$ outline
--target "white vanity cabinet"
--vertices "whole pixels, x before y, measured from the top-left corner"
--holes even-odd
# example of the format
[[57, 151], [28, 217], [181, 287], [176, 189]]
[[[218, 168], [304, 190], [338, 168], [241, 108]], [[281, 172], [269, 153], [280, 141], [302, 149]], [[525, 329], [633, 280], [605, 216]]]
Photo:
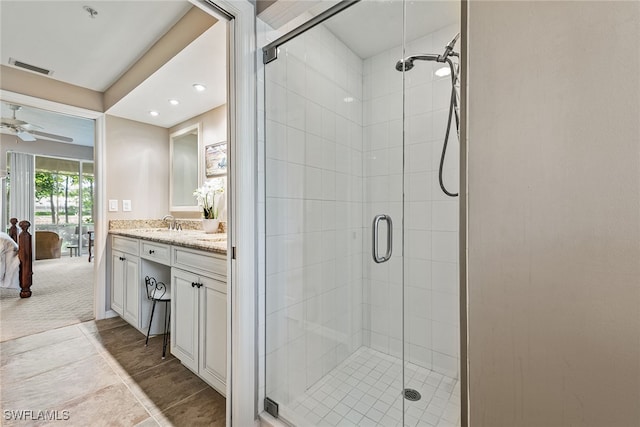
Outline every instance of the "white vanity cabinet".
[[[170, 352], [186, 366], [219, 392], [226, 396], [227, 352], [227, 258], [222, 254], [154, 241], [142, 237], [136, 238], [113, 234], [111, 242], [111, 308], [142, 333], [146, 334], [150, 315], [151, 303], [147, 298], [144, 277], [149, 275], [168, 285], [171, 300], [170, 313]], [[164, 314], [158, 311], [162, 306], [156, 306], [151, 334], [163, 333]]]
[[137, 240], [119, 236], [114, 236], [112, 241], [111, 272], [111, 308], [127, 321], [139, 329], [140, 319], [140, 286], [139, 267], [138, 244]]
[[226, 395], [226, 376], [227, 362], [226, 358], [227, 328], [227, 300], [226, 283], [214, 279], [202, 278], [201, 282], [203, 285], [200, 289], [200, 333], [201, 337], [199, 351], [199, 375], [217, 389], [222, 395]]
[[215, 254], [183, 248], [172, 247], [172, 280], [173, 291], [171, 305], [171, 352], [186, 366], [197, 374], [223, 395], [226, 394], [226, 379], [227, 305], [226, 276], [226, 258]]
[[194, 285], [200, 280], [197, 275], [176, 268], [172, 268], [172, 279], [173, 293], [171, 303], [171, 311], [174, 315], [171, 320], [171, 353], [183, 362], [181, 363], [193, 371], [198, 373], [198, 363], [199, 359], [198, 352], [199, 330], [198, 324], [199, 320], [199, 295], [198, 288]]

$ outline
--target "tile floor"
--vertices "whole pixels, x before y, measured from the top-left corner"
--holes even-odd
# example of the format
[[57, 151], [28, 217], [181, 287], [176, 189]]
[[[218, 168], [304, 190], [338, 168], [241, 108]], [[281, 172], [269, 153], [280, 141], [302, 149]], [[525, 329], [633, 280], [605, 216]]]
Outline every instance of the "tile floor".
[[[33, 419], [42, 414], [37, 411], [49, 411], [47, 415], [69, 420], [56, 422], [68, 426], [225, 426], [225, 399], [170, 355], [162, 360], [162, 336], [152, 337], [147, 348], [144, 344], [145, 336], [118, 317], [106, 320], [86, 322], [0, 343], [0, 403], [2, 412], [0, 424], [8, 426], [33, 425], [45, 425], [51, 422]], [[23, 410], [23, 420], [11, 419]]]
[[362, 427], [373, 426], [388, 427], [403, 426], [402, 416], [404, 400], [404, 426], [417, 427], [455, 427], [460, 425], [460, 386], [457, 380], [409, 363], [404, 366], [407, 379], [406, 387], [413, 388], [421, 394], [421, 399], [415, 403], [404, 399], [399, 395], [402, 385], [402, 364], [400, 360], [363, 346], [305, 393], [286, 406], [280, 405], [280, 416], [299, 427], [314, 426], [355, 426]]

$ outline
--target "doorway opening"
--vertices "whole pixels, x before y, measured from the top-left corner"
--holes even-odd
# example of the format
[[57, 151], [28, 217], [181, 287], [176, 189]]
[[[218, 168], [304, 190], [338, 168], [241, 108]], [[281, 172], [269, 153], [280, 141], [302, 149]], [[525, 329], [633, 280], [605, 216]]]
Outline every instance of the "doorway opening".
[[[0, 289], [0, 300], [3, 327], [0, 340], [4, 341], [50, 330], [94, 319], [94, 264], [89, 257], [93, 238], [95, 180], [93, 164], [94, 120], [65, 115], [23, 104], [2, 102], [3, 118], [7, 111], [20, 111], [20, 125], [29, 131], [21, 129], [16, 132], [3, 127], [1, 153], [3, 174], [0, 217], [2, 221], [2, 232], [7, 232], [12, 218], [29, 221], [33, 252], [33, 277], [32, 294], [28, 302], [22, 301], [15, 289], [5, 288]], [[36, 132], [30, 129], [45, 129]]]

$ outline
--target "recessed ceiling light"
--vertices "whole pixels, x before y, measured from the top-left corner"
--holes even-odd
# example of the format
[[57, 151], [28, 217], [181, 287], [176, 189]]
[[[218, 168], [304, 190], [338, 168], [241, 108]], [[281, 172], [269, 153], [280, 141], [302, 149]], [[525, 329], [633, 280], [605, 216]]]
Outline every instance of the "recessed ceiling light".
[[174, 106], [179, 104], [179, 101], [176, 99], [169, 99], [168, 101], [171, 105], [175, 105]]
[[436, 70], [434, 73], [436, 76], [441, 77], [447, 76], [451, 74], [451, 71], [449, 67], [447, 65]]
[[154, 110], [151, 111], [149, 111], [149, 114], [154, 117], [158, 116], [159, 114], [160, 113]]
[[193, 88], [197, 91], [201, 92], [207, 89], [206, 88], [204, 85], [200, 84], [193, 84]]

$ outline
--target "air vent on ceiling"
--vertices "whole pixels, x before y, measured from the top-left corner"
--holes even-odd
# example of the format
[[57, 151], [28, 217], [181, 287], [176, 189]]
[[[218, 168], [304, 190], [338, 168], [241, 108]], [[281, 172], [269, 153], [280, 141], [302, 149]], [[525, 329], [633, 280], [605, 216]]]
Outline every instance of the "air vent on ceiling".
[[50, 70], [49, 70], [29, 64], [10, 58], [9, 60], [9, 64], [25, 69], [42, 74], [47, 75], [51, 75], [54, 73]]

